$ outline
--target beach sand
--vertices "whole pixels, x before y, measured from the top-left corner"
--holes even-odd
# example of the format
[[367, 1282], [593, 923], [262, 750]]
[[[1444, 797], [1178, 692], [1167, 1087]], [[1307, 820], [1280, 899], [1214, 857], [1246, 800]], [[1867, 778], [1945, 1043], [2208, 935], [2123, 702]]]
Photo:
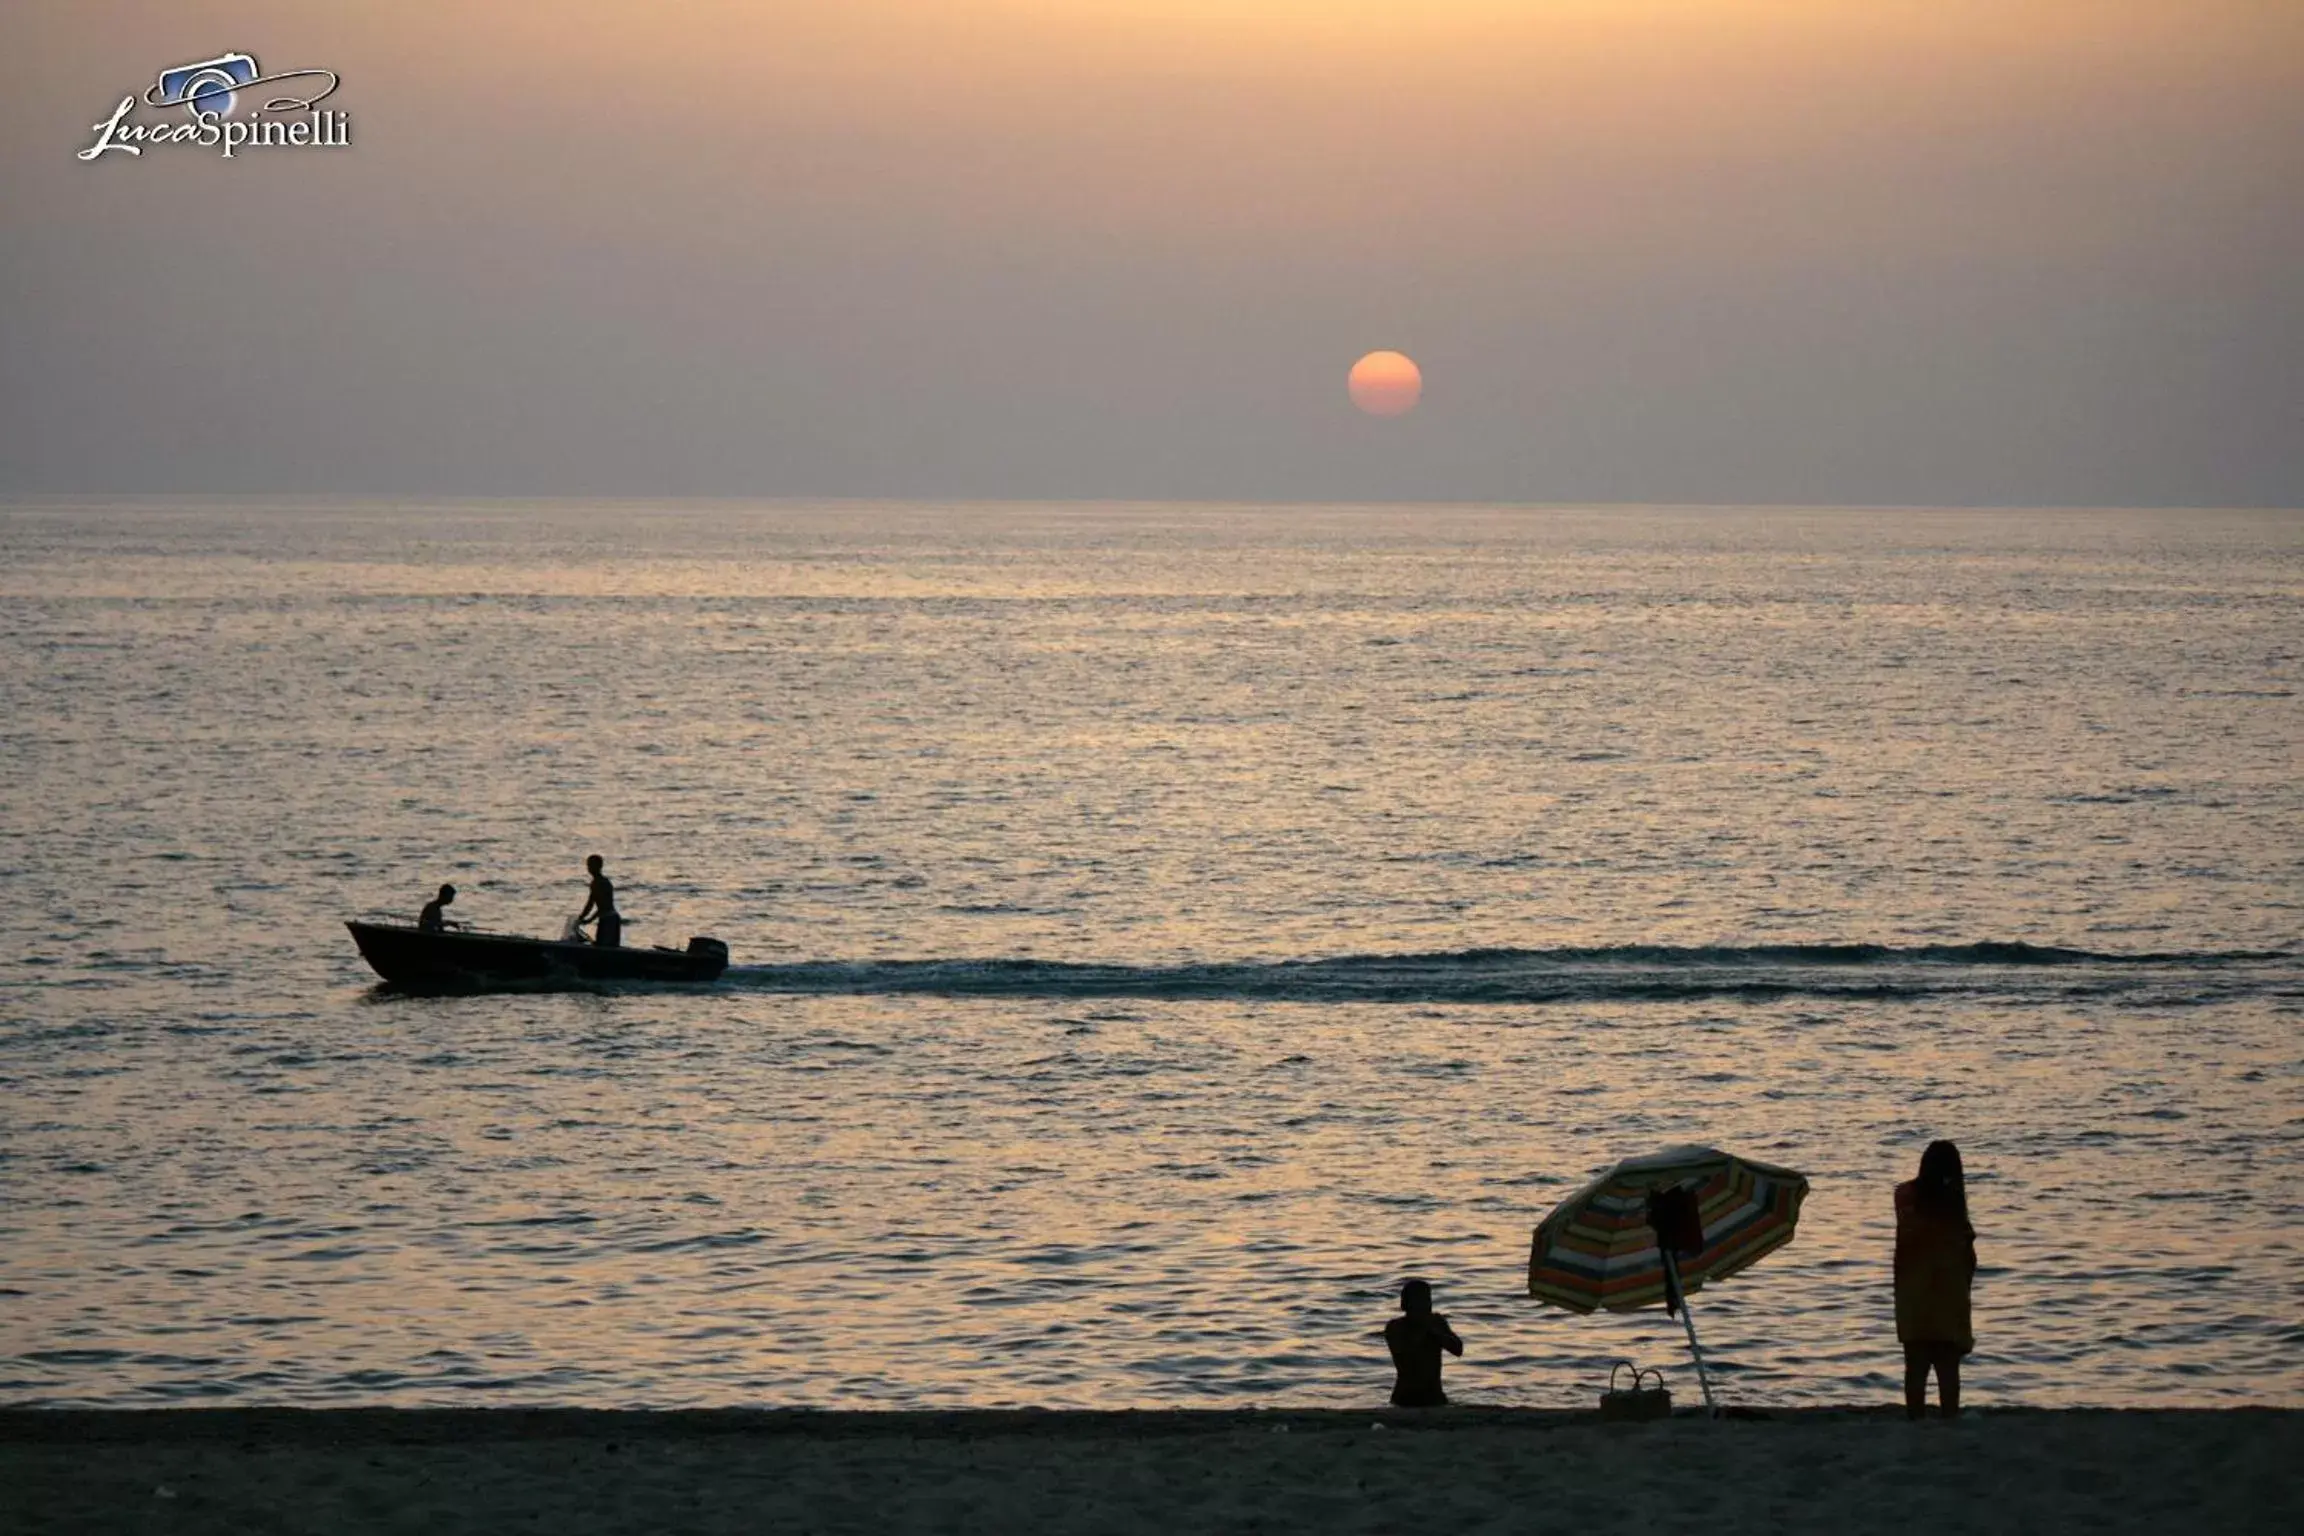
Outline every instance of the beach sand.
[[1896, 1410], [1817, 1410], [1711, 1422], [1687, 1416], [1645, 1425], [1605, 1425], [1589, 1414], [1456, 1408], [1415, 1415], [1386, 1411], [910, 1412], [469, 1410], [0, 1411], [0, 1532], [589, 1532], [1230, 1531], [2216, 1531], [2304, 1531], [2304, 1411], [2011, 1411], [1909, 1425]]

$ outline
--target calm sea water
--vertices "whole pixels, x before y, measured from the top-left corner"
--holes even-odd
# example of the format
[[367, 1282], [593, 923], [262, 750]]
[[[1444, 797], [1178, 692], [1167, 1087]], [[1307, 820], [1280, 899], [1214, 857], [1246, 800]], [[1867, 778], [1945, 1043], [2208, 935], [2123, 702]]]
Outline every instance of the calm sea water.
[[[2294, 515], [1218, 508], [1163, 506], [41, 503], [0, 508], [0, 979], [0, 1400], [41, 1403], [1313, 1404], [1377, 1402], [1390, 1385], [1378, 1330], [1404, 1274], [1431, 1276], [1469, 1346], [1450, 1387], [1473, 1402], [1577, 1403], [1622, 1354], [1687, 1372], [1663, 1316], [1574, 1318], [1521, 1294], [1529, 1229], [1563, 1193], [1616, 1157], [1702, 1140], [1806, 1169], [1815, 1185], [1796, 1243], [1697, 1301], [1732, 1396], [1759, 1403], [1874, 1401], [1896, 1391], [1889, 1190], [1936, 1135], [1964, 1146], [1983, 1258], [1969, 1394], [1980, 1403], [2295, 1403], [2304, 1392], [2304, 520]], [[737, 964], [720, 987], [425, 1001], [374, 988], [340, 921], [457, 882], [463, 919], [555, 933], [603, 852], [639, 943], [725, 938]]]

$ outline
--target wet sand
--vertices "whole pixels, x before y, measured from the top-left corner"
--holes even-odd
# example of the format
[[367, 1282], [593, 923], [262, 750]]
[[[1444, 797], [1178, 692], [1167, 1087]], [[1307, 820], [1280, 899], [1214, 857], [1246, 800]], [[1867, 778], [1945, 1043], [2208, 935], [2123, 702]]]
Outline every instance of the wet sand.
[[465, 1410], [0, 1411], [0, 1532], [485, 1531], [908, 1532], [912, 1531], [1267, 1532], [2042, 1530], [2304, 1530], [2304, 1411], [2012, 1411], [1910, 1425], [1894, 1409], [1804, 1411], [1709, 1422], [1689, 1416], [1647, 1425], [1603, 1425], [1590, 1414], [1456, 1408], [1423, 1415], [1384, 1411], [916, 1412]]

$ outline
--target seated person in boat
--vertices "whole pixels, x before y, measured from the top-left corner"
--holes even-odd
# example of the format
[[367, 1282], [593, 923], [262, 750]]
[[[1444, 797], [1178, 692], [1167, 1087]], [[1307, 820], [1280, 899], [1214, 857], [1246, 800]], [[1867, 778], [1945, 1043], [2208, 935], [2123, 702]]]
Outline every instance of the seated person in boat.
[[590, 879], [589, 894], [583, 910], [576, 919], [579, 924], [597, 918], [594, 943], [597, 947], [619, 947], [621, 934], [621, 918], [615, 907], [613, 884], [603, 872], [604, 861], [600, 855], [589, 856], [586, 865]]
[[443, 910], [455, 900], [456, 890], [452, 884], [442, 884], [435, 899], [425, 904], [418, 920], [417, 927], [421, 932], [436, 933], [447, 931], [448, 923]]

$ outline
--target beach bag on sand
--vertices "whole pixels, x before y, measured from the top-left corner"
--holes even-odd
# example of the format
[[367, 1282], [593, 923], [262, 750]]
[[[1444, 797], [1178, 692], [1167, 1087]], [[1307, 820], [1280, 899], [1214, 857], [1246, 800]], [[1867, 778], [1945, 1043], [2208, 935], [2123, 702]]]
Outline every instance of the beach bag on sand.
[[[1660, 1372], [1653, 1368], [1643, 1369], [1628, 1361], [1619, 1361], [1612, 1368], [1607, 1390], [1600, 1397], [1600, 1412], [1603, 1420], [1613, 1422], [1635, 1422], [1667, 1417], [1671, 1414], [1671, 1399]], [[1628, 1370], [1632, 1379], [1628, 1387], [1620, 1385], [1620, 1378]], [[1642, 1387], [1643, 1380], [1653, 1380], [1654, 1386]]]

